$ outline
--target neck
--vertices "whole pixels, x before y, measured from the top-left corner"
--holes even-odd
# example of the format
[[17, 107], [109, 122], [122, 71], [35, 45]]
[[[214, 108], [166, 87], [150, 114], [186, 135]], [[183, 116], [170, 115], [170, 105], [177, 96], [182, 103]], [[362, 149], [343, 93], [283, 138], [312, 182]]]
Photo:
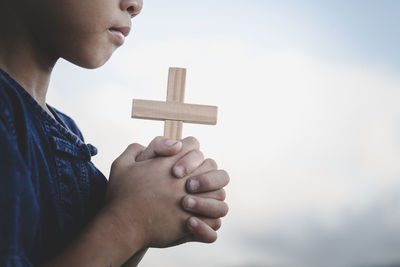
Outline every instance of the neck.
[[18, 12], [13, 12], [13, 7], [0, 5], [0, 36], [3, 36], [0, 40], [0, 67], [14, 78], [17, 82], [21, 84], [30, 95], [47, 111], [46, 102], [46, 98], [52, 70], [58, 58], [53, 58], [47, 54], [44, 48], [45, 46], [36, 40], [26, 24], [18, 16]]

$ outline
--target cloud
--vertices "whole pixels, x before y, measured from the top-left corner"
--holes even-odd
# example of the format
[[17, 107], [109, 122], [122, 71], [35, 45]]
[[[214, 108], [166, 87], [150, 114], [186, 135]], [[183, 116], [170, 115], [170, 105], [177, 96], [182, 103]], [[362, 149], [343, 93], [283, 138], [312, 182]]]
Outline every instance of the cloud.
[[394, 250], [398, 248], [398, 198], [381, 198], [385, 194], [394, 194], [392, 188], [398, 183], [400, 174], [400, 104], [400, 81], [397, 74], [370, 66], [362, 66], [349, 62], [326, 62], [295, 50], [267, 51], [253, 48], [252, 44], [237, 40], [169, 40], [168, 41], [126, 48], [118, 54], [97, 74], [85, 71], [85, 90], [78, 99], [70, 94], [71, 88], [79, 88], [81, 81], [71, 81], [71, 70], [61, 65], [66, 78], [53, 81], [58, 91], [51, 96], [52, 103], [76, 119], [88, 141], [98, 146], [100, 154], [93, 159], [98, 167], [107, 175], [111, 162], [131, 142], [148, 143], [154, 136], [162, 134], [162, 122], [132, 120], [130, 116], [131, 98], [165, 99], [168, 66], [188, 67], [186, 102], [219, 105], [219, 121], [217, 126], [184, 125], [184, 134], [198, 136], [206, 156], [215, 157], [221, 168], [229, 170], [232, 182], [228, 188], [228, 202], [231, 208], [229, 217], [225, 219], [219, 242], [212, 246], [191, 245], [186, 247], [160, 251], [154, 250], [145, 260], [142, 266], [154, 266], [160, 263], [173, 266], [199, 266], [210, 265], [209, 258], [213, 259], [214, 266], [231, 266], [250, 263], [278, 265], [300, 263], [318, 264], [325, 261], [334, 264], [372, 264], [397, 260]]
[[[285, 262], [289, 266], [365, 266], [388, 266], [395, 263], [400, 264], [400, 257], [398, 252], [400, 248], [400, 190], [394, 190], [381, 195], [376, 199], [370, 201], [368, 207], [364, 210], [349, 210], [340, 214], [342, 221], [332, 228], [328, 227], [317, 219], [310, 216], [305, 219], [286, 222], [279, 227], [267, 230], [262, 234], [256, 234], [242, 233], [241, 242], [244, 247], [251, 247], [261, 253], [268, 252], [281, 258], [281, 262]], [[269, 262], [265, 258], [265, 263]]]

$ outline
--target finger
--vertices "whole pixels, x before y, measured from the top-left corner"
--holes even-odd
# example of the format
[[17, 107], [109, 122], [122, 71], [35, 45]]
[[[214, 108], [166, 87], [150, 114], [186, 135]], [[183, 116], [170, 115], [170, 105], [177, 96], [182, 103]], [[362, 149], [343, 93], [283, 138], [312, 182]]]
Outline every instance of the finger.
[[125, 150], [114, 162], [114, 163], [123, 164], [128, 164], [128, 165], [133, 163], [138, 155], [145, 149], [145, 147], [141, 145], [136, 143], [133, 143], [129, 145]]
[[182, 143], [180, 141], [176, 141], [168, 139], [164, 137], [159, 136], [159, 137], [154, 138], [149, 145], [136, 159], [137, 162], [142, 161], [143, 161], [154, 158], [158, 156], [171, 156], [176, 154], [180, 151], [182, 147]]
[[185, 155], [174, 165], [173, 169], [173, 173], [177, 178], [181, 178], [187, 175], [192, 173], [195, 170], [202, 164], [204, 160], [204, 156], [202, 152], [198, 150], [192, 150]]
[[202, 198], [192, 195], [188, 195], [190, 196], [185, 196], [182, 200], [182, 205], [185, 210], [205, 217], [214, 218], [218, 218], [223, 217], [227, 214], [229, 209], [227, 204], [225, 202], [216, 200], [211, 198]]
[[196, 194], [197, 197], [204, 198], [209, 198], [221, 201], [224, 201], [226, 198], [226, 193], [224, 189], [218, 189], [220, 190], [210, 191], [212, 192], [200, 193]]
[[228, 173], [224, 170], [214, 170], [216, 171], [211, 171], [197, 175], [188, 179], [186, 183], [186, 188], [189, 193], [201, 193], [213, 191], [221, 189], [228, 184], [230, 179]]
[[209, 218], [201, 216], [195, 216], [199, 219], [205, 223], [214, 230], [216, 231], [219, 230], [222, 225], [222, 222], [220, 218], [214, 219], [216, 218]]
[[[182, 144], [182, 148], [180, 152], [176, 155], [174, 156], [176, 160], [176, 163], [187, 154], [191, 151], [196, 150], [200, 151], [199, 150], [200, 146], [200, 144], [197, 139], [191, 136], [190, 136], [181, 140]], [[185, 172], [185, 171], [184, 167], [186, 166], [180, 167], [175, 165], [172, 169], [172, 174], [177, 177], [183, 177]]]
[[198, 175], [212, 171], [218, 170], [217, 169], [218, 167], [216, 162], [212, 159], [205, 159], [201, 165], [189, 175], [192, 177], [194, 177]]
[[185, 155], [189, 152], [193, 150], [199, 150], [200, 148], [200, 144], [198, 140], [194, 137], [190, 136], [191, 137], [187, 137], [179, 141], [182, 143], [182, 148], [178, 154], [174, 156], [178, 159], [182, 158]]
[[[188, 226], [189, 233], [185, 235], [186, 236], [168, 245], [170, 246], [174, 246], [182, 244], [188, 242], [198, 241], [199, 242], [203, 242], [204, 238], [202, 234], [197, 229], [199, 228], [190, 229]], [[213, 230], [207, 229], [203, 224], [203, 228], [206, 228], [206, 233], [209, 238], [213, 238], [214, 234], [212, 230], [216, 231], [221, 228], [222, 222], [221, 224], [221, 219], [213, 219], [202, 217], [196, 217], [210, 227]]]
[[204, 222], [195, 217], [192, 217], [187, 220], [187, 225], [189, 229], [193, 234], [194, 238], [194, 241], [205, 243], [212, 243], [216, 241], [217, 239], [217, 233], [208, 225]]

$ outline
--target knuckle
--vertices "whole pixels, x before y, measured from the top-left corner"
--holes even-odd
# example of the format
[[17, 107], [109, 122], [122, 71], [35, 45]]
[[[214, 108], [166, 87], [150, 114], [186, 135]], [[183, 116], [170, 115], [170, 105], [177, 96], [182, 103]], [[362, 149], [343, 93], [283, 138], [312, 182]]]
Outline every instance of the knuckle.
[[218, 192], [218, 199], [222, 201], [224, 201], [226, 198], [226, 191], [224, 189], [220, 189]]
[[217, 239], [217, 235], [215, 232], [213, 235], [208, 238], [207, 242], [210, 243], [214, 243]]
[[221, 218], [220, 220], [219, 218], [215, 220], [213, 224], [213, 228], [212, 226], [213, 230], [214, 230], [216, 231], [220, 229], [222, 225], [222, 223]]
[[212, 168], [212, 169], [216, 170], [218, 167], [218, 166], [215, 160], [209, 158], [205, 160], [206, 164]]
[[230, 181], [230, 177], [228, 173], [226, 172], [228, 171], [222, 170], [218, 170], [218, 175], [221, 185], [224, 187], [228, 185]]
[[129, 144], [127, 148], [127, 150], [133, 150], [140, 149], [143, 147], [139, 144], [137, 143], [131, 143], [133, 144]]
[[201, 151], [196, 149], [195, 151], [194, 149], [195, 152], [199, 157], [200, 158], [203, 160], [204, 160], [204, 155], [202, 151], [201, 153]]
[[200, 146], [200, 144], [198, 140], [194, 137], [192, 136], [190, 136], [184, 139], [189, 143], [187, 144], [189, 144], [197, 148], [201, 147]]
[[227, 215], [229, 210], [229, 208], [227, 204], [225, 203], [224, 202], [221, 208], [221, 212], [220, 216], [221, 215], [220, 217], [223, 217]]
[[217, 234], [215, 230], [211, 230], [210, 228], [210, 230], [204, 233], [198, 234], [200, 235], [199, 238], [200, 242], [205, 243], [214, 243], [217, 239]]
[[163, 141], [164, 139], [164, 137], [162, 136], [158, 136], [154, 138], [153, 141], [155, 143], [159, 143]]
[[230, 179], [230, 177], [227, 171], [225, 170], [219, 170], [221, 174], [222, 178], [223, 176], [227, 182], [227, 185], [229, 183]]

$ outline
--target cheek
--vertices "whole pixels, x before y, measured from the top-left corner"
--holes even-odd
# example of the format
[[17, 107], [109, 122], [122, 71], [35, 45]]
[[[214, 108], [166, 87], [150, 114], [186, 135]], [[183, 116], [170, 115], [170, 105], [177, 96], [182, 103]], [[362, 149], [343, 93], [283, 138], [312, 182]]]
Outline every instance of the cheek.
[[61, 42], [59, 45], [59, 56], [72, 63], [82, 67], [91, 69], [99, 67], [103, 65], [111, 56], [117, 47], [110, 41], [110, 37], [107, 31], [93, 34], [84, 34], [78, 37], [71, 38], [70, 42]]
[[89, 68], [95, 68], [104, 64], [110, 57], [117, 47], [111, 42], [108, 28], [112, 26], [111, 20], [115, 15], [110, 12], [111, 8], [106, 5], [106, 3], [100, 4], [104, 0], [94, 0], [88, 1], [78, 0], [74, 0], [70, 6], [57, 6], [57, 10], [53, 13], [51, 21], [54, 22], [47, 28], [51, 42], [51, 46], [55, 48], [56, 55], [82, 67]]
[[51, 56], [56, 58], [61, 57], [77, 65], [87, 68], [95, 68], [104, 64], [110, 57], [117, 47], [113, 44], [107, 31], [109, 27], [113, 26], [113, 19], [117, 18], [119, 14], [118, 7], [116, 0], [41, 0], [33, 1], [21, 0], [21, 8], [25, 22], [28, 26], [33, 34], [39, 46]]

